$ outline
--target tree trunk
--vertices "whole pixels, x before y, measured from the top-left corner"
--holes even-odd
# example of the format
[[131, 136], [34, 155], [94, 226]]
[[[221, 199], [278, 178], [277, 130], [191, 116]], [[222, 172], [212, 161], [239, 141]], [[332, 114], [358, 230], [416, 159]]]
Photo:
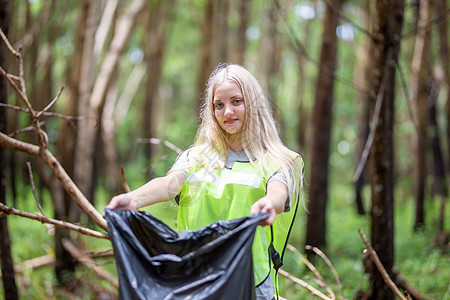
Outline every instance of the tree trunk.
[[428, 102], [428, 110], [429, 130], [430, 134], [429, 139], [429, 144], [431, 149], [433, 161], [429, 164], [432, 166], [433, 179], [432, 190], [432, 196], [438, 196], [447, 198], [448, 193], [448, 189], [446, 183], [446, 165], [445, 160], [443, 156], [441, 144], [441, 130], [438, 123], [438, 110], [437, 106], [438, 90], [438, 86], [437, 81], [433, 78], [429, 80], [433, 82], [430, 87], [430, 94]]
[[213, 24], [213, 38], [214, 42], [213, 61], [213, 66], [219, 63], [224, 63], [228, 61], [228, 52], [229, 30], [228, 22], [229, 10], [229, 6], [231, 1], [227, 0], [212, 0], [215, 1]]
[[[2, 277], [5, 299], [19, 299], [15, 278], [15, 274], [11, 251], [10, 238], [7, 220], [6, 216], [0, 217], [0, 261]], [[0, 202], [6, 205], [6, 174], [8, 169], [7, 166], [7, 152], [5, 147], [0, 147]], [[8, 36], [10, 3], [9, 0], [0, 0], [0, 27], [6, 36]], [[0, 65], [7, 71], [8, 59], [8, 49], [2, 41], [0, 44]], [[0, 80], [0, 102], [6, 103], [7, 97], [7, 85], [6, 80], [2, 77]], [[6, 108], [0, 108], [0, 132], [6, 132], [7, 118]]]
[[[447, 109], [446, 113], [447, 125], [447, 165], [446, 169], [448, 173], [450, 169], [450, 99], [450, 64], [448, 36], [448, 13], [445, 18], [440, 22], [438, 23], [439, 33], [439, 51], [440, 49], [439, 55], [443, 71], [444, 76], [443, 81], [443, 86], [445, 91], [446, 99], [446, 105]], [[443, 233], [445, 226], [444, 226], [446, 203], [448, 195], [448, 190], [447, 195], [441, 198], [441, 203], [439, 225], [439, 231]], [[448, 10], [447, 0], [436, 0], [435, 7], [436, 15], [440, 15]]]
[[[69, 73], [69, 82], [66, 91], [68, 95], [68, 100], [64, 112], [65, 115], [74, 116], [78, 114], [78, 102], [80, 98], [80, 90], [81, 72], [83, 56], [83, 50], [86, 39], [85, 34], [88, 22], [89, 7], [90, 7], [89, 1], [82, 1], [80, 8], [80, 13], [78, 26], [76, 35], [75, 50], [72, 57], [72, 62]], [[55, 251], [55, 274], [60, 284], [66, 285], [74, 279], [75, 271], [75, 262], [62, 244], [62, 239], [70, 237], [68, 230], [59, 227], [55, 227], [54, 243]], [[63, 167], [71, 178], [74, 173], [75, 149], [75, 145], [77, 138], [76, 125], [65, 121], [60, 129], [57, 141], [57, 153]], [[68, 220], [71, 209], [78, 210], [79, 208], [75, 206], [69, 195], [63, 191], [61, 185], [50, 180], [49, 184], [52, 195], [54, 210], [54, 218], [60, 220]], [[88, 120], [82, 120], [79, 122], [88, 122]]]
[[278, 49], [279, 47], [277, 39], [277, 15], [278, 13], [275, 1], [265, 2], [265, 11], [262, 17], [262, 33], [260, 49], [260, 56], [258, 65], [260, 76], [260, 81], [263, 88], [270, 95], [273, 100], [276, 96], [276, 82], [279, 62], [278, 55]]
[[[100, 131], [93, 120], [100, 120], [107, 92], [114, 74], [117, 70], [119, 60], [125, 49], [128, 40], [135, 25], [138, 16], [145, 6], [146, 0], [135, 0], [129, 6], [123, 14], [118, 17], [115, 26], [115, 30], [110, 44], [103, 60], [99, 67], [97, 76], [90, 92], [88, 81], [83, 81], [87, 84], [80, 83], [81, 90], [80, 95], [79, 112], [82, 111], [81, 115], [90, 117], [90, 119], [79, 123], [78, 134], [75, 156], [74, 178], [82, 191], [86, 194], [89, 199], [94, 203], [95, 162], [96, 148]], [[90, 60], [94, 47], [94, 43], [89, 43], [85, 41], [85, 47], [86, 51], [83, 51], [83, 65], [86, 64], [82, 71], [82, 80], [89, 78], [89, 71], [96, 73], [96, 69], [91, 70], [88, 64], [93, 62]], [[94, 22], [93, 26], [88, 28], [86, 38], [93, 39], [93, 34], [90, 30], [96, 31], [97, 26]], [[97, 18], [94, 15], [92, 21], [96, 22]], [[89, 2], [95, 7], [97, 2]], [[85, 108], [81, 103], [85, 103]], [[87, 103], [81, 100], [87, 100]]]
[[414, 190], [416, 205], [416, 210], [414, 228], [416, 230], [425, 223], [425, 216], [424, 205], [426, 177], [427, 173], [426, 168], [426, 152], [427, 148], [428, 110], [427, 104], [430, 91], [428, 78], [430, 75], [430, 29], [425, 27], [431, 19], [432, 0], [425, 0], [420, 2], [419, 15], [417, 27], [424, 29], [418, 31], [416, 36], [412, 64], [411, 96], [414, 120], [416, 124], [416, 128], [417, 132], [413, 135], [413, 146], [414, 160], [416, 164], [414, 168]]
[[[373, 24], [373, 37], [372, 41], [373, 59], [371, 78], [371, 119], [375, 129], [373, 142], [370, 154], [370, 176], [372, 195], [371, 227], [372, 245], [390, 276], [394, 278], [392, 270], [394, 262], [394, 221], [393, 217], [394, 201], [394, 166], [393, 143], [394, 109], [395, 83], [395, 74], [400, 45], [400, 37], [402, 28], [404, 4], [403, 0], [384, 0], [376, 2]], [[368, 295], [368, 299], [381, 299], [385, 300], [394, 299], [394, 295], [375, 266], [372, 261], [370, 271], [370, 281]]]
[[199, 115], [199, 108], [201, 104], [203, 95], [206, 87], [206, 83], [213, 68], [212, 62], [213, 44], [213, 17], [214, 7], [213, 0], [208, 0], [204, 8], [204, 21], [199, 24], [202, 35], [202, 39], [200, 51], [200, 67], [197, 92], [196, 96], [198, 96], [198, 104], [195, 108], [195, 115]]
[[[370, 108], [369, 94], [365, 93], [359, 93], [357, 104], [358, 106], [358, 140], [357, 157], [361, 159], [370, 130], [369, 128]], [[370, 80], [370, 74], [371, 66], [370, 61], [371, 53], [370, 40], [368, 36], [363, 42], [358, 51], [359, 55], [358, 54], [359, 59], [356, 67], [354, 77], [357, 84], [365, 90], [369, 90]], [[355, 191], [355, 201], [358, 214], [364, 215], [365, 211], [363, 203], [362, 190], [366, 182], [366, 164], [361, 171], [360, 176], [354, 181]], [[362, 16], [365, 28], [370, 28], [370, 16], [371, 14], [370, 1], [368, 0], [363, 1]]]
[[235, 51], [234, 56], [234, 61], [238, 64], [244, 65], [247, 40], [246, 33], [248, 28], [250, 12], [250, 8], [251, 2], [247, 0], [239, 0], [238, 7], [239, 20], [240, 22], [239, 27], [237, 31], [237, 37], [234, 43], [235, 47], [234, 48]]
[[[167, 1], [160, 0], [149, 8], [150, 12], [148, 29], [149, 27], [149, 32], [146, 38], [145, 47], [145, 53], [147, 64], [147, 78], [145, 103], [143, 115], [144, 135], [147, 138], [151, 138], [155, 137], [155, 123], [153, 119], [155, 115], [154, 110], [155, 104], [157, 103], [159, 86], [162, 72], [162, 66], [165, 50], [167, 30], [172, 18], [172, 12], [174, 11], [175, 3], [173, 0]], [[146, 146], [146, 155], [148, 160], [151, 161], [153, 154], [152, 152], [153, 148], [149, 142]], [[152, 178], [152, 174], [151, 163], [149, 163], [148, 175], [148, 179]]]
[[334, 75], [336, 67], [337, 53], [337, 43], [336, 28], [338, 24], [338, 15], [342, 5], [342, 0], [334, 0], [327, 3], [323, 24], [323, 30], [322, 43], [320, 55], [320, 67], [316, 87], [316, 93], [313, 114], [313, 123], [311, 159], [310, 187], [309, 212], [307, 224], [306, 240], [306, 244], [320, 248], [326, 246], [326, 208], [328, 193], [328, 169], [331, 127], [333, 99]]

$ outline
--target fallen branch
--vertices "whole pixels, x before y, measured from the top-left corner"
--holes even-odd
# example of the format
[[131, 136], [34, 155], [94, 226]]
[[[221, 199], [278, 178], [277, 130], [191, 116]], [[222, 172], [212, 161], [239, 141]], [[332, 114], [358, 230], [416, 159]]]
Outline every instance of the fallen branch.
[[94, 271], [96, 274], [102, 278], [107, 280], [116, 287], [118, 288], [119, 286], [118, 280], [110, 274], [97, 264], [87, 255], [75, 247], [69, 240], [63, 238], [62, 242], [64, 247], [71, 255], [73, 257], [78, 261]]
[[340, 287], [341, 290], [343, 287], [337, 272], [334, 267], [333, 265], [326, 255], [319, 249], [317, 247], [313, 247], [309, 245], [307, 245], [304, 247], [308, 250], [312, 250], [322, 258], [328, 266], [332, 272], [339, 287]]
[[9, 207], [1, 203], [0, 204], [0, 211], [8, 215], [15, 215], [35, 220], [45, 223], [54, 225], [60, 227], [79, 232], [80, 233], [98, 238], [109, 239], [109, 235], [87, 228], [83, 227], [67, 222], [53, 219], [39, 215], [21, 211], [11, 207]]
[[293, 246], [289, 244], [288, 243], [287, 248], [296, 254], [311, 271], [313, 272], [317, 279], [317, 283], [322, 287], [326, 289], [332, 299], [335, 299], [335, 295], [333, 291], [331, 289], [325, 282], [325, 281], [319, 272], [311, 262], [306, 258]]
[[313, 295], [325, 300], [332, 300], [332, 298], [330, 298], [304, 281], [300, 279], [281, 269], [279, 269], [278, 272], [281, 275], [292, 281], [297, 284], [304, 288], [305, 288]]
[[369, 253], [376, 266], [383, 278], [385, 282], [391, 289], [397, 297], [403, 300], [407, 300], [407, 298], [403, 295], [395, 284], [391, 279], [389, 275], [382, 264], [377, 254], [367, 240], [367, 239], [363, 232], [359, 229], [358, 231], [366, 247], [366, 249]]

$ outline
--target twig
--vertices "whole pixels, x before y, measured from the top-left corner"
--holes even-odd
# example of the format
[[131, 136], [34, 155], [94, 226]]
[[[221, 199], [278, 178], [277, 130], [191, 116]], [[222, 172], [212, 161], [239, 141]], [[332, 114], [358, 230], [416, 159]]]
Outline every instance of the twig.
[[372, 247], [367, 240], [367, 239], [363, 232], [359, 229], [358, 231], [366, 247], [366, 248], [370, 255], [376, 266], [383, 278], [385, 282], [391, 289], [397, 297], [403, 300], [404, 300], [408, 299], [403, 295], [395, 284], [391, 279], [389, 275], [383, 266], [378, 256], [375, 251]]
[[41, 111], [37, 113], [36, 118], [38, 118], [40, 117], [51, 108], [51, 107], [59, 98], [63, 91], [64, 87], [61, 87], [61, 88], [56, 97]]
[[281, 269], [279, 269], [278, 272], [281, 275], [292, 281], [297, 284], [306, 289], [313, 295], [325, 300], [333, 300], [327, 296], [310, 285], [304, 281], [300, 279]]
[[137, 139], [138, 143], [143, 143], [158, 144], [163, 144], [170, 149], [179, 154], [183, 153], [182, 152], [182, 150], [178, 147], [168, 141], [155, 138], [143, 139], [144, 138], [139, 138]]
[[59, 227], [79, 232], [80, 233], [94, 237], [105, 239], [109, 239], [109, 235], [87, 228], [83, 227], [67, 222], [53, 219], [35, 214], [30, 213], [18, 210], [0, 203], [0, 211], [8, 215], [15, 215], [35, 220], [45, 223], [52, 224]]
[[426, 30], [430, 27], [435, 23], [438, 23], [444, 20], [445, 21], [447, 16], [450, 12], [450, 8], [447, 8], [447, 10], [443, 12], [439, 15], [433, 19], [423, 26], [417, 26], [413, 29], [410, 31], [406, 33], [401, 36], [402, 39], [407, 38], [408, 38], [412, 35], [414, 35], [419, 31]]
[[293, 246], [289, 244], [288, 243], [287, 248], [296, 254], [311, 271], [313, 272], [317, 279], [318, 284], [322, 287], [326, 288], [331, 298], [335, 299], [335, 294], [325, 282], [325, 281], [319, 272], [311, 262], [306, 258]]
[[13, 48], [13, 47], [10, 43], [6, 36], [1, 28], [0, 29], [0, 35], [2, 39], [11, 53], [15, 56], [18, 57], [20, 56], [19, 52]]
[[116, 287], [118, 288], [119, 286], [118, 280], [111, 275], [98, 265], [87, 255], [78, 249], [67, 239], [63, 239], [62, 242], [64, 247], [72, 256], [73, 257], [81, 263], [90, 268], [98, 275], [102, 278], [107, 280]]
[[[18, 135], [24, 132], [34, 131], [35, 130], [34, 126], [31, 125], [31, 126], [26, 127], [15, 131], [15, 132], [8, 134], [8, 136], [13, 138]], [[39, 125], [43, 125], [46, 123], [43, 121], [39, 123], [41, 124]]]
[[307, 245], [304, 247], [308, 250], [312, 250], [322, 258], [331, 270], [339, 287], [342, 289], [342, 287], [343, 287], [337, 272], [334, 267], [330, 260], [328, 258], [321, 250], [316, 247], [313, 247], [309, 245]]
[[380, 89], [378, 93], [376, 102], [375, 106], [375, 110], [370, 124], [370, 131], [368, 136], [359, 162], [353, 178], [353, 182], [357, 182], [359, 180], [368, 159], [375, 135], [375, 133], [379, 120], [380, 112], [383, 101], [384, 87], [384, 83]]
[[120, 171], [121, 175], [121, 179], [122, 185], [124, 189], [124, 191], [128, 193], [128, 192], [132, 191], [131, 190], [127, 182], [125, 175], [125, 171], [123, 166], [122, 165]]
[[30, 179], [30, 182], [32, 187], [32, 191], [38, 207], [44, 217], [47, 217], [42, 208], [39, 201], [37, 196], [35, 187], [33, 177], [31, 166], [31, 164], [30, 162], [26, 162]]

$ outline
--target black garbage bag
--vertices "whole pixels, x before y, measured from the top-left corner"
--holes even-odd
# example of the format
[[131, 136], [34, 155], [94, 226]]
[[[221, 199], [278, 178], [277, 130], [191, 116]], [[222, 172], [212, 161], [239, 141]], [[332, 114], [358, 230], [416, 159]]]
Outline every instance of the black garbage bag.
[[255, 299], [255, 295], [252, 253], [252, 244], [256, 228], [259, 222], [266, 218], [268, 214], [262, 213], [239, 219], [220, 221], [194, 231], [175, 231], [150, 214], [145, 212], [116, 210], [105, 209], [105, 214], [107, 222], [109, 235], [113, 246], [119, 281], [119, 295], [121, 299], [250, 299]]

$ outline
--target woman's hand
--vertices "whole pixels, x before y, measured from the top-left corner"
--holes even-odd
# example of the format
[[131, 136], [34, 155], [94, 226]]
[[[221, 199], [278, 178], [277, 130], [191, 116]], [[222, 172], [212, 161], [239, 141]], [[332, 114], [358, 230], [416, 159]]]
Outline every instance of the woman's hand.
[[120, 194], [112, 198], [110, 202], [106, 207], [106, 208], [113, 209], [130, 210], [134, 210], [138, 208], [135, 201], [133, 201], [133, 197], [131, 196], [127, 193], [123, 194]]
[[284, 210], [285, 203], [288, 198], [288, 191], [287, 187], [283, 182], [279, 181], [271, 181], [267, 186], [267, 191], [265, 197], [261, 198], [254, 203], [251, 208], [251, 214], [261, 212], [267, 213], [270, 215], [258, 225], [262, 225], [260, 226], [272, 225], [276, 217], [276, 214], [283, 212]]
[[267, 218], [262, 221], [261, 221], [259, 225], [264, 226], [268, 225], [272, 225], [276, 217], [277, 212], [271, 200], [266, 196], [262, 198], [261, 198], [253, 204], [251, 208], [251, 212], [252, 214], [260, 212], [268, 213], [269, 215]]

